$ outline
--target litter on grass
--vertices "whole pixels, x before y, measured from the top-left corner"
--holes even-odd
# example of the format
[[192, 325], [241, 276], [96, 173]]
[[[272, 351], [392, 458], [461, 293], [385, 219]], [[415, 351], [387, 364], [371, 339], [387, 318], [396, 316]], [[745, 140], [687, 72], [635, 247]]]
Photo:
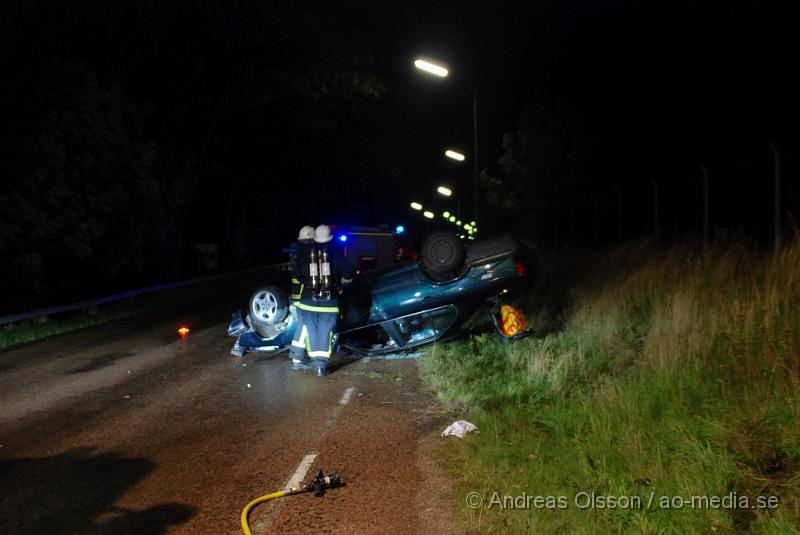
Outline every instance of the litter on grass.
[[442, 433], [442, 437], [455, 436], [459, 438], [463, 438], [466, 433], [476, 431], [478, 430], [477, 426], [465, 420], [460, 420], [455, 422], [446, 428]]

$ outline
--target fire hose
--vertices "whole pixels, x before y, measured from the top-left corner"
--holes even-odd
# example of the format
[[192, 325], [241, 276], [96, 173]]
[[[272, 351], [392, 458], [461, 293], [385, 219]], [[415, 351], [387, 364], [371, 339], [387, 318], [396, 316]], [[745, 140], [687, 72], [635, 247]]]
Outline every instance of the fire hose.
[[324, 495], [327, 489], [339, 487], [344, 485], [338, 472], [325, 476], [321, 468], [313, 480], [306, 484], [293, 487], [292, 488], [267, 494], [251, 501], [243, 510], [241, 516], [241, 525], [245, 535], [252, 535], [248, 520], [250, 512], [258, 505], [267, 501], [278, 498], [306, 492], [314, 492], [315, 496], [320, 497]]

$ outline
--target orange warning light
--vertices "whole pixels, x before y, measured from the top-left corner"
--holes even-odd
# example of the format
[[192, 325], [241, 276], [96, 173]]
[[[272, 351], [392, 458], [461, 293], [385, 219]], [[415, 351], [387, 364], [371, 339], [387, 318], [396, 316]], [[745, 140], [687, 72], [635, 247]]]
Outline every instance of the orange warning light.
[[190, 331], [188, 327], [184, 326], [182, 326], [178, 329], [178, 333], [184, 338], [188, 335]]

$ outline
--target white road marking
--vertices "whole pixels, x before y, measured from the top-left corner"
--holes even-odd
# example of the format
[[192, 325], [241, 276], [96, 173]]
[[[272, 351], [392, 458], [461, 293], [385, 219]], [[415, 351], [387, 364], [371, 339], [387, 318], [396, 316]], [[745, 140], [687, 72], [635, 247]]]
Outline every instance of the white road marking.
[[[344, 406], [349, 403], [350, 399], [355, 391], [355, 387], [349, 387], [344, 392], [337, 406], [333, 407], [321, 433], [316, 436], [312, 447], [317, 448], [324, 438], [327, 433], [328, 429], [334, 425]], [[287, 489], [301, 485], [309, 470], [317, 457], [317, 453], [308, 453], [302, 460], [293, 474], [282, 488]], [[259, 529], [265, 532], [270, 530], [272, 519], [272, 514], [261, 518], [258, 524]], [[278, 502], [273, 505], [273, 513], [281, 508], [281, 502]]]
[[293, 487], [298, 486], [305, 477], [309, 469], [317, 457], [317, 453], [312, 453], [305, 456], [298, 466], [296, 470], [284, 487], [285, 489], [289, 489]]
[[320, 442], [328, 428], [332, 427], [336, 422], [340, 413], [343, 408], [349, 401], [355, 388], [351, 387], [345, 391], [340, 399], [339, 404], [332, 409], [329, 417], [325, 423], [325, 431], [318, 437], [318, 442]]
[[[284, 487], [286, 489], [300, 485], [317, 456], [317, 453], [308, 453], [302, 460], [293, 474]], [[315, 446], [321, 442], [328, 429], [336, 422], [343, 406], [348, 404], [356, 387], [349, 387], [344, 392], [339, 402], [338, 406], [334, 407], [328, 419], [325, 424], [325, 428], [321, 434], [317, 436]]]
[[349, 387], [351, 388], [346, 389], [342, 397], [339, 402], [340, 405], [345, 405], [349, 402], [355, 388], [353, 387]]

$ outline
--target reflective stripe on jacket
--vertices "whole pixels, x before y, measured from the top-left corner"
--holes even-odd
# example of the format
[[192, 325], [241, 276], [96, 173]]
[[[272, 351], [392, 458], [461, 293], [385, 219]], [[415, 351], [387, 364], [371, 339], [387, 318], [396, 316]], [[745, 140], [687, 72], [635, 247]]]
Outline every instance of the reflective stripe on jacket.
[[[315, 301], [301, 301], [295, 304], [300, 309], [312, 312], [329, 313], [338, 313], [339, 309], [334, 300], [326, 301]], [[333, 305], [327, 304], [333, 302]]]
[[292, 279], [292, 286], [291, 297], [292, 301], [300, 301], [304, 287], [304, 283], [294, 277]]

